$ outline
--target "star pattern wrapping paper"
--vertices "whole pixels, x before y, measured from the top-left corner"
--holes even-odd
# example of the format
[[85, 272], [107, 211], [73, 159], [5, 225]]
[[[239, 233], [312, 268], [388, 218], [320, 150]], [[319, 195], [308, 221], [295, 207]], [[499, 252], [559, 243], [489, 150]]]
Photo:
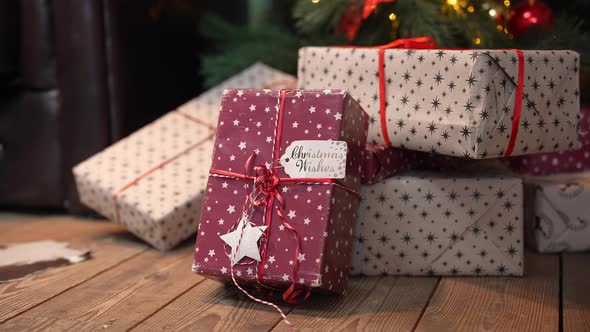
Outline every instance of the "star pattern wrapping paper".
[[[266, 258], [262, 257], [264, 269], [263, 280], [264, 286], [287, 287], [294, 281], [301, 286], [322, 292], [341, 293], [346, 286], [352, 248], [352, 235], [359, 201], [358, 197], [348, 191], [334, 185], [310, 180], [296, 183], [280, 182], [277, 189], [285, 202], [284, 216], [301, 237], [300, 254], [295, 258], [296, 243], [292, 232], [282, 224], [277, 212], [278, 206], [277, 199], [272, 209], [272, 218], [266, 236], [260, 240], [259, 245], [266, 248]], [[292, 90], [286, 92], [282, 122], [282, 136], [279, 144], [280, 156], [294, 140], [322, 140], [345, 141], [348, 146], [345, 178], [338, 181], [343, 185], [358, 193], [360, 187], [361, 167], [364, 156], [368, 118], [360, 106], [343, 90]], [[254, 164], [271, 164], [279, 126], [280, 90], [230, 90], [223, 96], [213, 157], [212, 169], [243, 173], [248, 158], [255, 154]], [[226, 280], [230, 279], [230, 258], [231, 248], [220, 237], [233, 231], [241, 218], [245, 197], [253, 191], [251, 180], [210, 176], [202, 211], [194, 256], [193, 271], [206, 276]], [[259, 261], [246, 257], [234, 266], [235, 276], [240, 283], [258, 284]], [[266, 226], [264, 217], [267, 206], [255, 207], [250, 221], [254, 227]], [[277, 175], [280, 179], [289, 177], [282, 168], [276, 168]], [[295, 259], [299, 262], [296, 281], [292, 276]]]
[[136, 236], [160, 250], [170, 249], [196, 232], [204, 189], [206, 185], [213, 147], [213, 136], [220, 104], [220, 97], [225, 87], [284, 85], [289, 86], [296, 82], [293, 77], [260, 64], [256, 64], [227, 81], [165, 115], [81, 163], [73, 169], [79, 195], [82, 202], [110, 220], [117, 221], [117, 205], [120, 223]]
[[583, 108], [581, 114], [580, 121], [578, 129], [581, 146], [579, 149], [569, 151], [546, 153], [522, 156], [507, 159], [512, 169], [519, 174], [530, 175], [548, 175], [572, 172], [578, 172], [590, 170], [590, 109]]
[[[386, 49], [384, 55], [384, 76], [386, 100], [385, 125], [392, 146], [414, 150], [479, 159], [502, 157], [508, 148], [512, 127], [517, 86], [522, 85], [522, 104], [513, 156], [553, 151], [570, 150], [577, 147], [577, 129], [579, 104], [579, 55], [572, 51], [524, 51], [524, 82], [518, 82], [519, 59], [515, 50], [418, 50]], [[380, 110], [378, 49], [362, 48], [306, 47], [299, 50], [298, 88], [341, 88], [349, 90], [370, 116], [368, 142], [384, 145]]]
[[406, 173], [362, 188], [362, 197], [356, 229], [351, 274], [356, 275], [506, 275], [519, 276], [523, 274], [523, 187], [519, 178], [494, 176], [484, 177], [458, 177], [446, 176], [435, 173]]
[[590, 251], [590, 189], [590, 172], [585, 172], [577, 173], [525, 178], [527, 196], [525, 209], [527, 245], [542, 253], [575, 252]]

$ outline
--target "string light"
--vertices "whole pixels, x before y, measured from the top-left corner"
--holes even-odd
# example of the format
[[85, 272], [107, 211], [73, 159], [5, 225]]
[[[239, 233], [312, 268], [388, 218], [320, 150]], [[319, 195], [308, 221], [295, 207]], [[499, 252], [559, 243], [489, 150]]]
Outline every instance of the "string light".
[[400, 24], [399, 20], [397, 20], [397, 15], [393, 12], [391, 12], [388, 17], [391, 22], [392, 28], [390, 34], [392, 39], [397, 37], [395, 36], [397, 36]]
[[510, 7], [511, 3], [510, 0], [505, 0], [504, 3], [505, 7]]
[[496, 27], [498, 31], [502, 31], [503, 29], [502, 25], [497, 25], [497, 27]]
[[452, 6], [456, 6], [457, 4], [457, 0], [447, 0], [447, 4]]
[[467, 10], [469, 13], [473, 13], [475, 9], [474, 10], [474, 6], [470, 5], [467, 9]]
[[489, 12], [488, 12], [491, 17], [495, 17], [497, 13], [495, 9], [490, 9]]
[[475, 37], [474, 39], [473, 37], [473, 42], [475, 45], [479, 45], [481, 43], [481, 39], [479, 37]]
[[311, 0], [312, 2], [312, 3], [316, 4], [320, 2], [320, 0]]

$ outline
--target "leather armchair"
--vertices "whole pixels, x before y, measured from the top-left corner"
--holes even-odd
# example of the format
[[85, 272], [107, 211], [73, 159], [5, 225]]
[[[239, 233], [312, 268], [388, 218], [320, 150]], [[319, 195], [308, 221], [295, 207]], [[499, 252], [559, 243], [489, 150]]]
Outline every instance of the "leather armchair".
[[199, 93], [198, 66], [198, 41], [194, 27], [196, 7], [189, 1], [137, 0], [21, 0], [0, 2], [0, 207], [41, 207], [58, 208], [65, 207], [71, 211], [81, 211], [71, 173], [72, 166]]

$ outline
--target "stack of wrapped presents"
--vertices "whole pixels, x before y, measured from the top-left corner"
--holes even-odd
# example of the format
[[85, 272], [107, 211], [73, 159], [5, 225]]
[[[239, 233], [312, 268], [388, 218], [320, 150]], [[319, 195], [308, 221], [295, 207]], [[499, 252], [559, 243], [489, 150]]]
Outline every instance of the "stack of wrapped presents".
[[160, 250], [169, 250], [196, 232], [197, 238], [192, 268], [194, 272], [235, 284], [240, 289], [247, 284], [266, 290], [280, 290], [285, 301], [293, 302], [314, 292], [343, 293], [349, 275], [450, 275], [521, 276], [526, 270], [525, 245], [540, 252], [582, 251], [590, 249], [590, 134], [590, 114], [579, 110], [579, 55], [574, 51], [486, 50], [442, 50], [426, 44], [416, 48], [357, 47], [303, 47], [299, 52], [298, 79], [259, 63], [78, 165], [74, 170], [82, 201]]

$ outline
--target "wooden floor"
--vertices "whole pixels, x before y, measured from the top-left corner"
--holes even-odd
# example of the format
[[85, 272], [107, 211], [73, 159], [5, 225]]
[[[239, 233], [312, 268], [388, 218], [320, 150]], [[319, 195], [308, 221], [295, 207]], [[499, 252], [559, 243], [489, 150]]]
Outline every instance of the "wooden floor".
[[[192, 274], [190, 270], [192, 240], [173, 252], [164, 254], [145, 246], [118, 226], [107, 222], [92, 222], [63, 217], [23, 220], [0, 219], [0, 244], [46, 239], [65, 240], [80, 248], [91, 248], [93, 257], [89, 261], [43, 272], [18, 282], [0, 284], [0, 331], [40, 330], [107, 331], [131, 330], [142, 331], [168, 330], [199, 331], [289, 331], [277, 313], [242, 296], [232, 287]], [[313, 296], [305, 303], [295, 306], [282, 306], [291, 321], [301, 330], [318, 331], [537, 331], [590, 331], [590, 255], [542, 255], [526, 253], [526, 278], [422, 277], [388, 277], [352, 278], [347, 295], [341, 297]]]

